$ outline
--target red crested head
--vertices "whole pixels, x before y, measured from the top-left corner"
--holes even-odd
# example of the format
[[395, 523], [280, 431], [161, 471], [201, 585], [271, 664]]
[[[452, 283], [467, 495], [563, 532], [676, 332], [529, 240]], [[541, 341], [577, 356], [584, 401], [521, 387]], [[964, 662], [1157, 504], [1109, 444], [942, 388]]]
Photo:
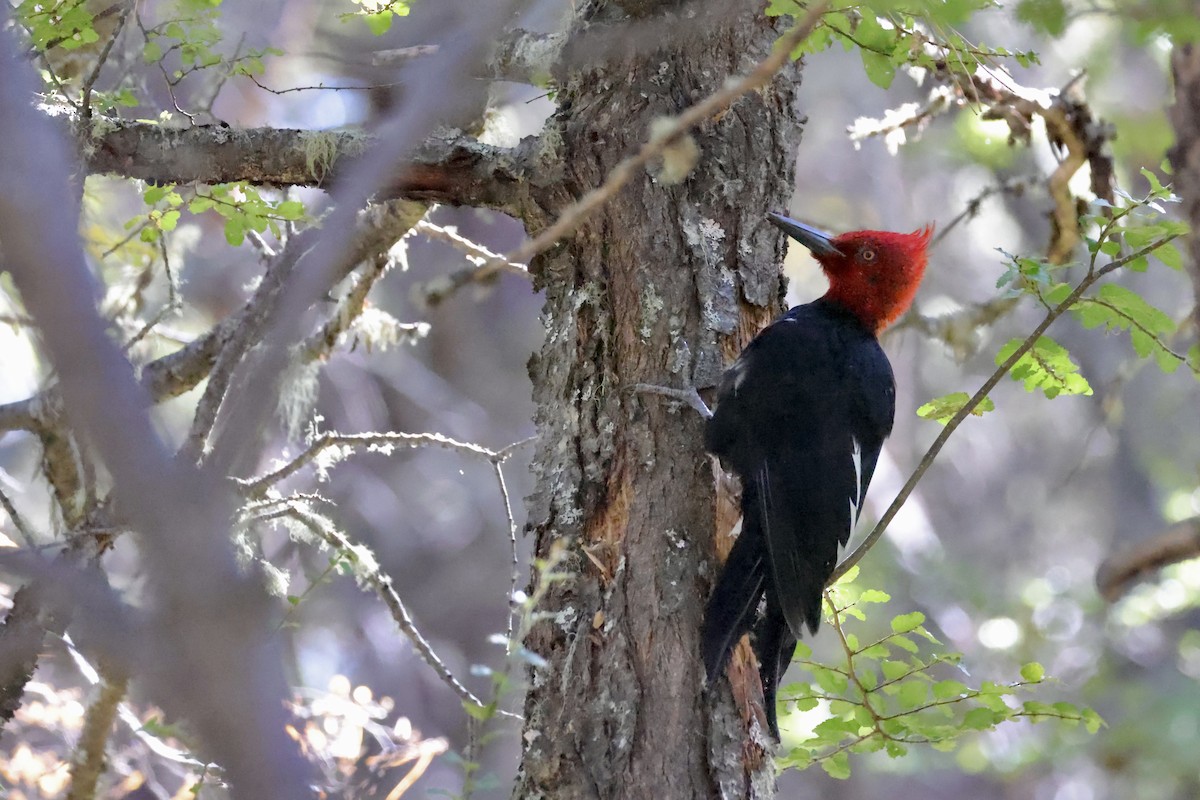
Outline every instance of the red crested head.
[[770, 214], [771, 221], [811, 250], [829, 279], [830, 287], [825, 297], [840, 304], [860, 319], [869, 329], [878, 334], [909, 308], [923, 276], [927, 261], [927, 248], [933, 232], [932, 224], [909, 233], [878, 231], [853, 231], [834, 237], [785, 217]]

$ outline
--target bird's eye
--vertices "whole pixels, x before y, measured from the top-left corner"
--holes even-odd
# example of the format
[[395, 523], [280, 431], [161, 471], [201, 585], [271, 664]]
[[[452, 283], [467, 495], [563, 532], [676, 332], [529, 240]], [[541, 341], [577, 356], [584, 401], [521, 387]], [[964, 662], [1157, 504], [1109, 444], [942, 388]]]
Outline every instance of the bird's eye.
[[865, 262], [871, 262], [875, 260], [876, 254], [874, 250], [870, 249], [865, 249], [861, 251], [860, 256], [861, 260]]

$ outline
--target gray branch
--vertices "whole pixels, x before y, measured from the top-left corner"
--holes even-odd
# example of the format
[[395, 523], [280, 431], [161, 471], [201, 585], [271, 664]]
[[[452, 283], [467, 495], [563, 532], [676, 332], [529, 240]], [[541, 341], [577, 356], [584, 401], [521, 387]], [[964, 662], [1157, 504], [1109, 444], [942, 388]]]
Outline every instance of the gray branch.
[[[275, 186], [336, 186], [349, 166], [378, 143], [372, 136], [358, 131], [312, 131], [270, 128], [237, 129], [224, 125], [207, 125], [182, 128], [104, 118], [87, 127], [79, 126], [79, 144], [89, 174], [110, 174], [160, 184], [247, 182]], [[538, 141], [531, 138], [512, 150], [484, 144], [458, 131], [441, 129], [434, 132], [380, 188], [376, 199], [404, 198], [449, 204], [493, 208], [519, 217], [529, 205], [528, 192]], [[546, 173], [546, 165], [539, 165], [539, 176]]]

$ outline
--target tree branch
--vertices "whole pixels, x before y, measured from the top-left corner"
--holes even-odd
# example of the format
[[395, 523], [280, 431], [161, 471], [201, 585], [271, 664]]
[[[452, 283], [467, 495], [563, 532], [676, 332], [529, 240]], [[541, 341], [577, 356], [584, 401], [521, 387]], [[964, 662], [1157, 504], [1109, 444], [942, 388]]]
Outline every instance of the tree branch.
[[94, 800], [99, 780], [107, 768], [106, 750], [110, 732], [128, 687], [128, 678], [122, 674], [106, 674], [96, 699], [88, 708], [74, 758], [71, 765], [71, 783], [67, 800]]
[[1175, 524], [1156, 536], [1108, 557], [1097, 569], [1096, 582], [1099, 593], [1109, 603], [1115, 603], [1137, 582], [1169, 565], [1200, 556], [1200, 517], [1194, 517]]
[[[190, 391], [208, 376], [224, 346], [250, 316], [258, 313], [258, 292], [239, 311], [227, 317], [203, 335], [182, 348], [141, 367], [141, 382], [155, 402], [160, 402]], [[373, 205], [358, 214], [354, 243], [342, 260], [338, 275], [343, 278], [359, 263], [370, 260], [385, 252], [407, 233], [424, 212], [423, 206], [404, 201]], [[12, 430], [40, 431], [50, 418], [53, 405], [52, 388], [28, 399], [0, 405], [0, 432]]]
[[[358, 131], [312, 131], [270, 128], [236, 129], [221, 124], [174, 128], [151, 123], [106, 118], [79, 127], [81, 148], [89, 174], [111, 174], [159, 184], [248, 182], [276, 186], [326, 186], [337, 182], [349, 164], [373, 147], [374, 138]], [[460, 132], [439, 130], [427, 139], [376, 196], [380, 199], [404, 198], [458, 205], [493, 208], [515, 215], [530, 204], [526, 196], [537, 140], [530, 138], [512, 150], [484, 144]], [[539, 164], [539, 175], [547, 168]]]
[[1010, 143], [1019, 140], [1029, 143], [1035, 118], [1043, 119], [1050, 143], [1060, 157], [1058, 167], [1046, 178], [1046, 187], [1054, 205], [1049, 215], [1052, 226], [1051, 242], [1047, 250], [1047, 260], [1054, 264], [1066, 264], [1081, 239], [1077, 198], [1070, 192], [1069, 181], [1085, 163], [1091, 168], [1091, 192], [1112, 203], [1115, 175], [1112, 157], [1107, 151], [1107, 143], [1113, 136], [1112, 126], [1095, 117], [1087, 103], [1078, 96], [1078, 76], [1060, 90], [1036, 90], [1020, 86], [1007, 77], [1003, 80], [983, 66], [967, 76], [956, 69], [944, 58], [931, 73], [943, 85], [934, 89], [925, 105], [909, 104], [888, 114], [881, 120], [860, 118], [847, 130], [853, 141], [880, 135], [893, 147], [908, 127], [920, 131], [932, 117], [953, 107], [974, 104], [986, 106], [982, 119], [1003, 120], [1009, 127]]

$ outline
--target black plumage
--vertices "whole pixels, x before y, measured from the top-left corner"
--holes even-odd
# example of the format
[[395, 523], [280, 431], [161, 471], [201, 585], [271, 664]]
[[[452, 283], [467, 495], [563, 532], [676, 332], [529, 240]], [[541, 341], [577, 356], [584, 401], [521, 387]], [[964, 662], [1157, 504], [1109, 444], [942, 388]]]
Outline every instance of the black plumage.
[[703, 659], [710, 683], [721, 670], [740, 637], [753, 629], [770, 731], [779, 739], [774, 696], [804, 627], [814, 634], [820, 622], [823, 589], [836, 564], [839, 547], [846, 544], [861, 507], [883, 443], [892, 429], [896, 391], [891, 367], [872, 330], [838, 301], [826, 297], [794, 308], [764, 330], [748, 345], [724, 376], [706, 432], [706, 448], [742, 480], [742, 528], [708, 602], [702, 638]]

